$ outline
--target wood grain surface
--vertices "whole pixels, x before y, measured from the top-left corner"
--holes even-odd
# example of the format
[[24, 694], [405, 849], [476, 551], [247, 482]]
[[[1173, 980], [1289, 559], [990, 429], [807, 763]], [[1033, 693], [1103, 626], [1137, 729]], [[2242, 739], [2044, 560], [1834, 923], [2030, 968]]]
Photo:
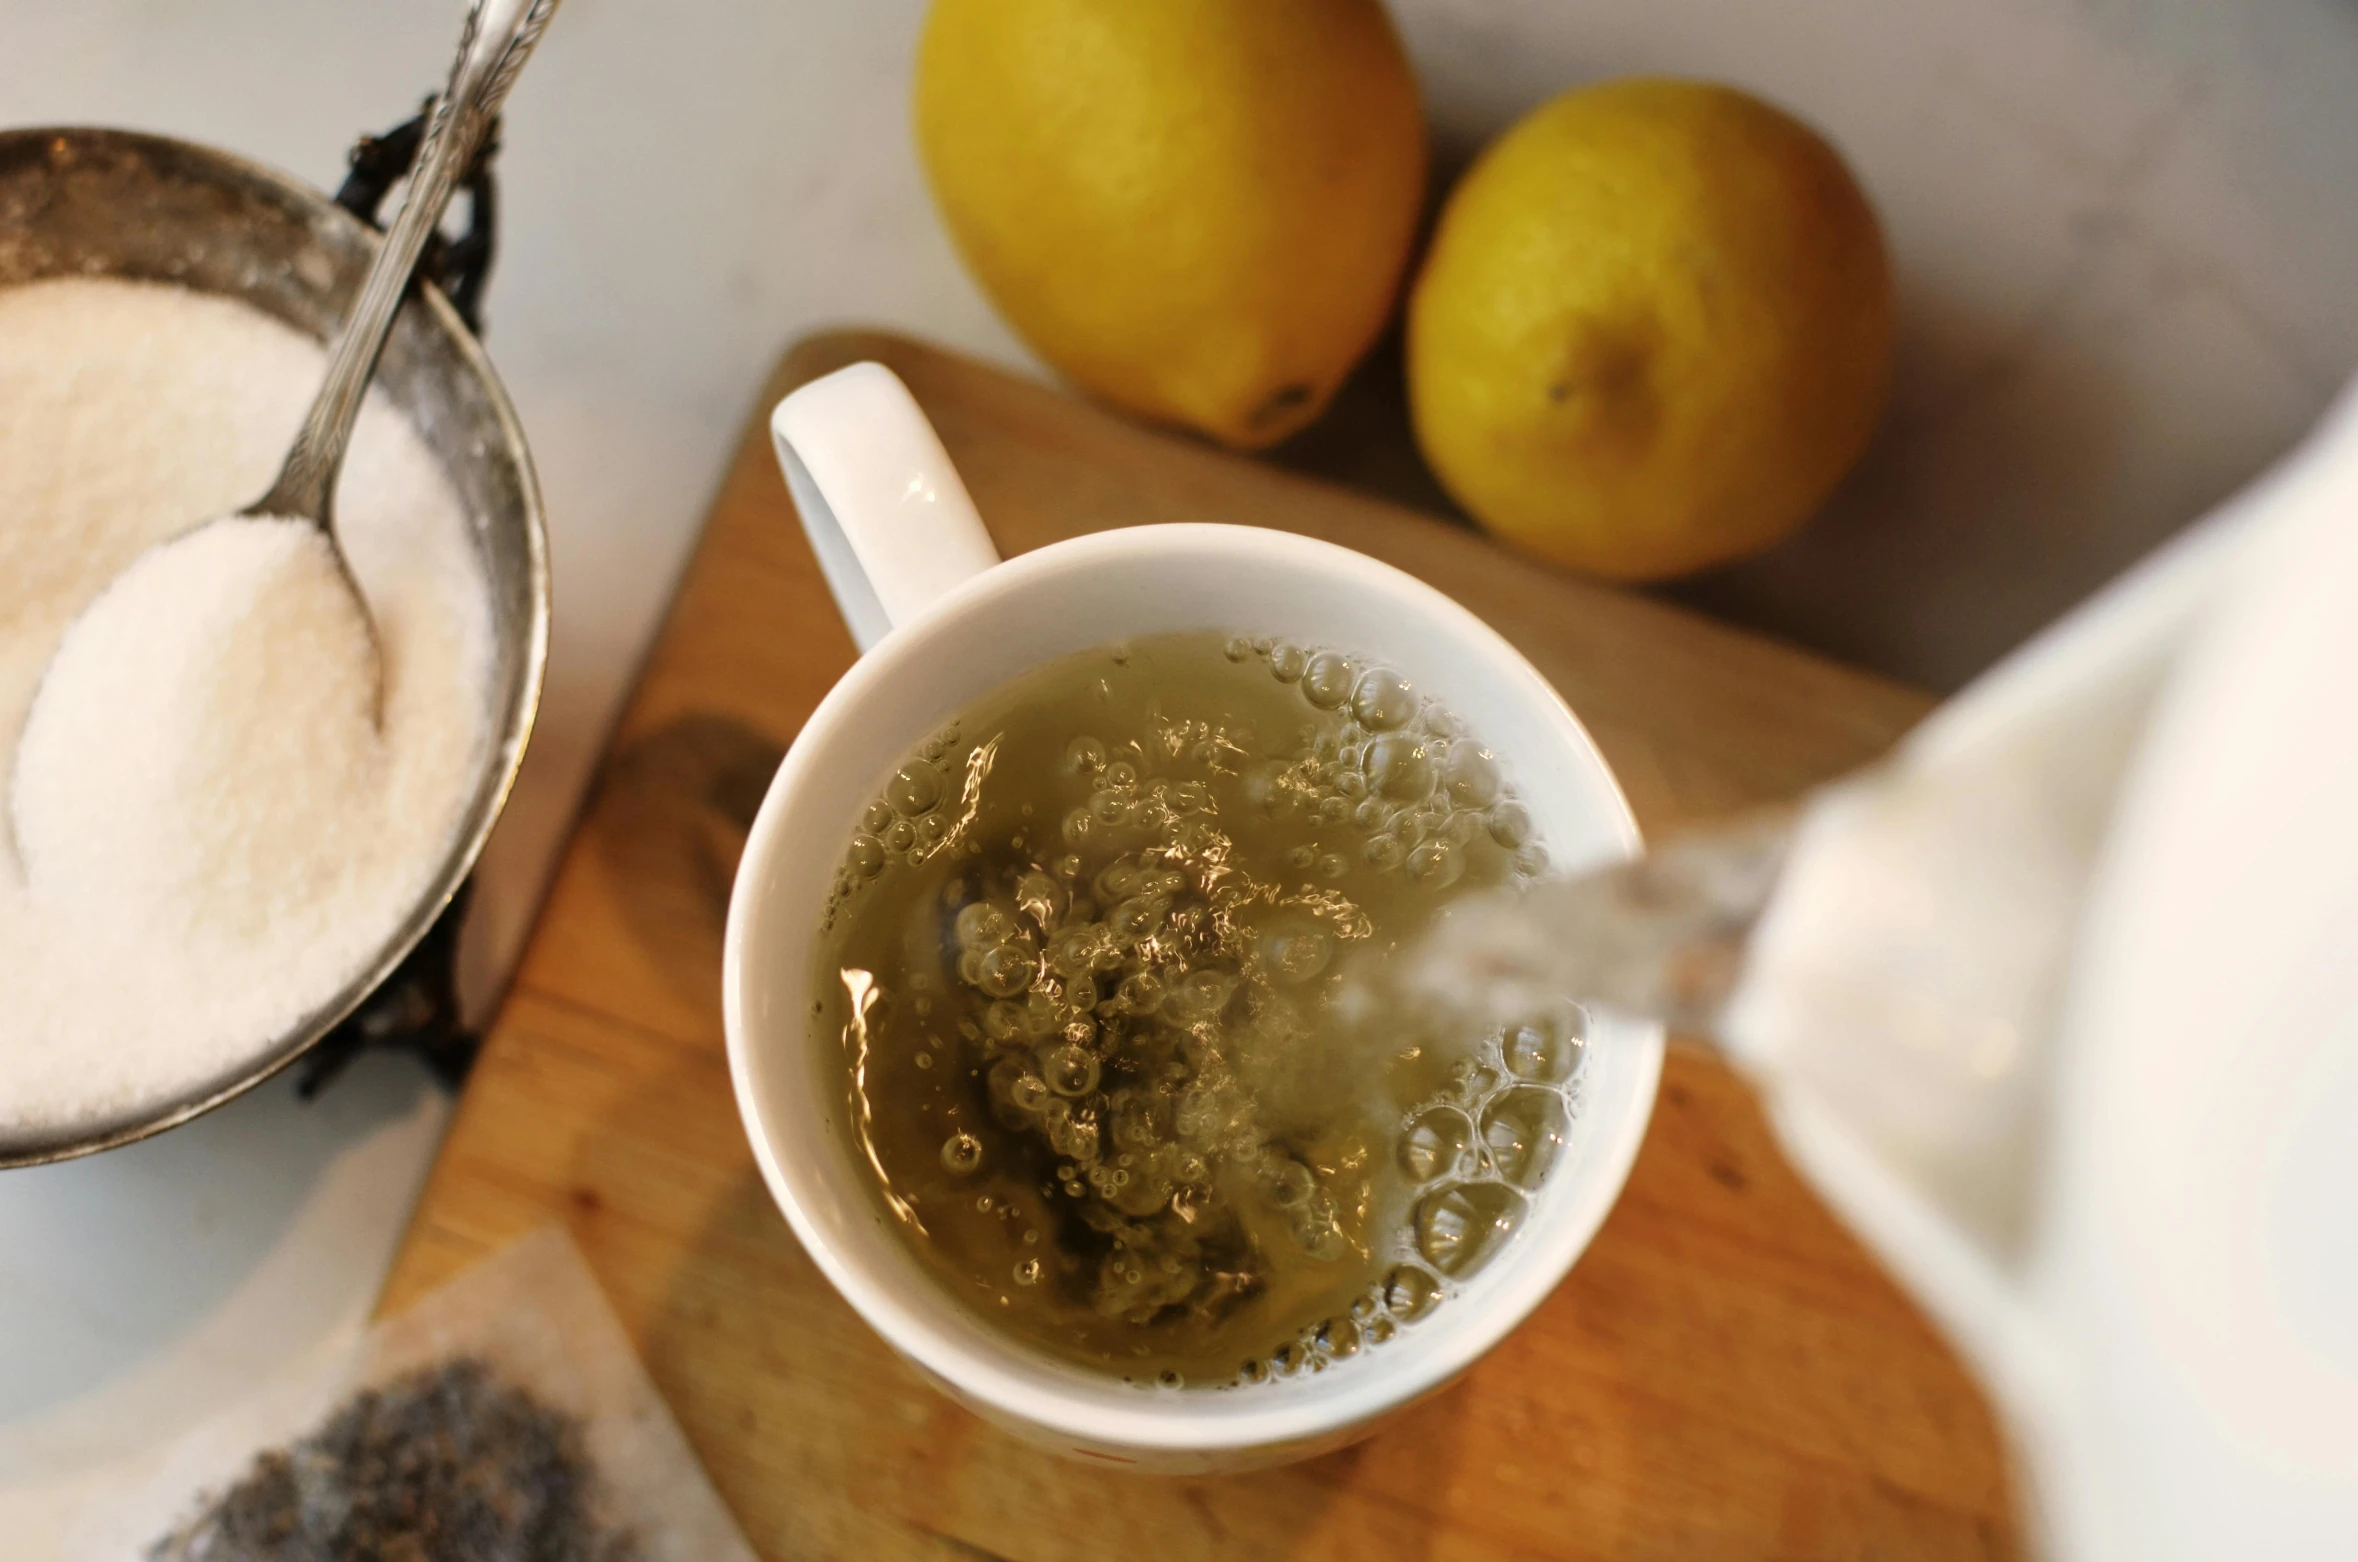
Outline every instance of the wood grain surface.
[[1984, 1558], [2017, 1554], [1993, 1423], [1976, 1389], [1927, 1324], [1783, 1162], [1746, 1087], [1705, 1054], [1674, 1047], [1654, 1121], [1625, 1196], [1571, 1276], [1535, 1316], [1461, 1382], [1342, 1454], [1254, 1476], [1169, 1480], [1084, 1468], [1018, 1444], [946, 1401], [904, 1370], [816, 1273], [759, 1182], [730, 1095], [717, 998], [724, 905], [743, 832], [785, 744], [854, 655], [793, 518], [762, 424], [784, 389], [863, 356], [894, 366], [931, 415], [1005, 552], [1116, 524], [1202, 518], [1286, 527], [1352, 545], [1409, 569], [1466, 602], [1525, 650], [1592, 728], [1650, 833], [1790, 793], [1877, 754], [1926, 707], [1914, 692], [1505, 555], [1471, 533], [1124, 423], [1048, 390], [886, 335], [838, 334], [797, 347], [763, 395], [434, 1171], [382, 1304], [395, 1309], [509, 1240], [554, 1219], [569, 1227], [753, 1546], [767, 1558]]

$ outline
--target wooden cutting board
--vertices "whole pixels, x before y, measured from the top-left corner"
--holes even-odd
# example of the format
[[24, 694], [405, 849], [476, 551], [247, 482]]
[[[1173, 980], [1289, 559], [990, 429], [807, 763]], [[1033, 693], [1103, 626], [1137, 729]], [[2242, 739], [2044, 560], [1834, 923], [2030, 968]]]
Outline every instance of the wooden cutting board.
[[1552, 678], [1599, 739], [1649, 833], [1791, 793], [1876, 755], [1927, 706], [1914, 692], [1511, 557], [1465, 531], [1119, 421], [1052, 391], [890, 336], [840, 333], [797, 346], [763, 394], [459, 1111], [383, 1300], [394, 1309], [515, 1237], [552, 1220], [570, 1228], [753, 1546], [768, 1558], [1861, 1558], [1941, 1559], [2016, 1555], [2000, 1456], [1985, 1403], [1927, 1324], [1780, 1159], [1749, 1092], [1709, 1056], [1674, 1048], [1651, 1129], [1625, 1196], [1566, 1284], [1464, 1381], [1348, 1451], [1278, 1472], [1177, 1482], [1084, 1468], [1022, 1446], [952, 1405], [905, 1371], [818, 1276], [759, 1182], [732, 1103], [717, 998], [724, 907], [742, 834], [785, 744], [853, 657], [775, 470], [763, 424], [777, 395], [865, 356], [896, 368], [932, 417], [1004, 552], [1122, 523], [1204, 518], [1285, 527], [1352, 545], [1416, 572], [1488, 618]]

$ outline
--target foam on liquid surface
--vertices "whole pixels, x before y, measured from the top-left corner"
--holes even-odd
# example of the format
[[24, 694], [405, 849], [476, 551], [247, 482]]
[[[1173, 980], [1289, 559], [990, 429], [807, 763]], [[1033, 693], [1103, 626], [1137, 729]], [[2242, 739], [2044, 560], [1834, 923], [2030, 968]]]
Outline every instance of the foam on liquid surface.
[[1415, 1004], [1383, 978], [1387, 958], [1459, 895], [1529, 879], [1546, 860], [1490, 751], [1395, 673], [1338, 652], [1207, 632], [1152, 637], [1070, 658], [1013, 681], [909, 757], [859, 822], [827, 913], [815, 1024], [843, 1039], [840, 1086], [854, 1150], [884, 1211], [944, 1285], [986, 1317], [1054, 1354], [1146, 1384], [1224, 1385], [1329, 1368], [1421, 1319], [1500, 1250], [1569, 1131], [1584, 1017], [1568, 1005], [1489, 1033], [1469, 1032], [1447, 1003]]

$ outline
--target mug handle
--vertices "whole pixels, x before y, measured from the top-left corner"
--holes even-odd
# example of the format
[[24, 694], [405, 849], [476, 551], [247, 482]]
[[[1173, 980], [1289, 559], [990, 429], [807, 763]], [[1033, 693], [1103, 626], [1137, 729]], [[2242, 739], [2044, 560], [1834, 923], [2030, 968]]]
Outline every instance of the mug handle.
[[903, 382], [880, 363], [863, 361], [814, 380], [783, 398], [771, 415], [771, 432], [780, 466], [824, 577], [858, 648], [865, 653], [894, 628], [921, 615], [946, 592], [1000, 561], [999, 556], [939, 438]]

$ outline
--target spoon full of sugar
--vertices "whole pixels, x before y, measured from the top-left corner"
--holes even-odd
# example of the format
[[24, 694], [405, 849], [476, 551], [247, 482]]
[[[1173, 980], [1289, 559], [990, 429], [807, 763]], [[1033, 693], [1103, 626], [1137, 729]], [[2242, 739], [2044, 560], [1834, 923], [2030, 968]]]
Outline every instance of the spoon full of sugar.
[[[401, 210], [381, 244], [329, 355], [327, 373], [272, 488], [240, 513], [200, 524], [141, 555], [70, 623], [44, 673], [17, 743], [10, 792], [15, 839], [29, 876], [66, 867], [61, 833], [121, 834], [95, 802], [144, 773], [151, 802], [163, 801], [159, 786], [190, 784], [184, 754], [164, 754], [206, 710], [245, 715], [254, 734], [348, 715], [351, 702], [371, 728], [381, 712], [383, 669], [374, 623], [332, 524], [335, 488], [366, 391], [424, 247], [558, 0], [473, 0], [448, 82], [434, 107]], [[267, 670], [272, 678], [241, 692], [222, 685]], [[264, 648], [255, 636], [282, 630], [286, 643]], [[236, 806], [268, 810], [267, 789]], [[205, 801], [192, 793], [176, 809], [183, 813]]]

